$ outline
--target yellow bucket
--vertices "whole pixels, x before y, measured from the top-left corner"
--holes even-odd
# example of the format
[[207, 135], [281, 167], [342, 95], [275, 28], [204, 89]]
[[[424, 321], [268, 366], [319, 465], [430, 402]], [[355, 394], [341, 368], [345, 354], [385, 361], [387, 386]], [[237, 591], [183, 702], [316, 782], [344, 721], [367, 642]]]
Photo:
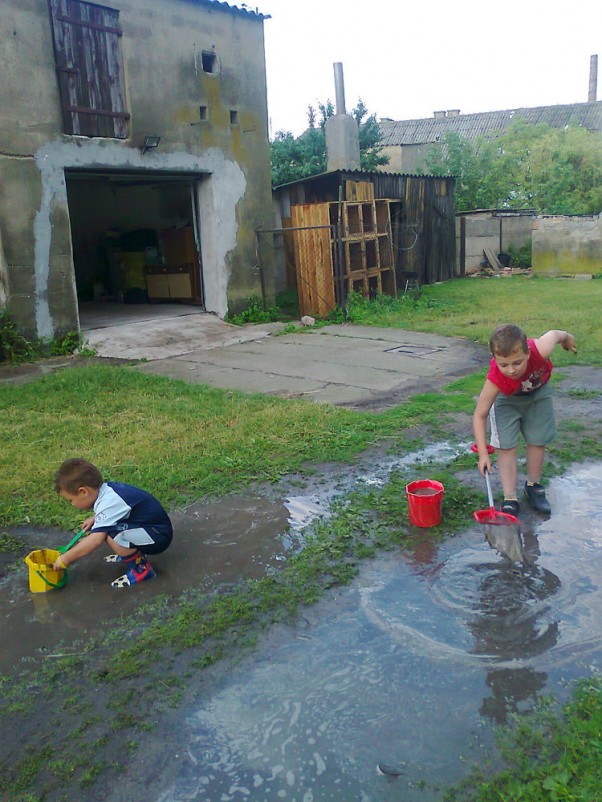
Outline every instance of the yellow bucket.
[[48, 549], [34, 550], [24, 559], [29, 569], [29, 587], [31, 592], [36, 593], [45, 592], [55, 588], [62, 588], [68, 580], [65, 569], [54, 570], [53, 565], [60, 553], [58, 550]]

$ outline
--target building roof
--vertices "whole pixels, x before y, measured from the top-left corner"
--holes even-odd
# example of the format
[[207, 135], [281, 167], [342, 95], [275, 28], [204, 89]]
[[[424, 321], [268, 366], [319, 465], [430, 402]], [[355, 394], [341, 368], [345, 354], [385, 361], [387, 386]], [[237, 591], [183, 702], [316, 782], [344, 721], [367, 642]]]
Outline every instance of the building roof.
[[469, 114], [438, 112], [436, 117], [415, 120], [397, 121], [382, 119], [378, 122], [383, 136], [382, 146], [390, 146], [424, 144], [439, 141], [442, 135], [452, 131], [469, 140], [506, 129], [512, 121], [519, 118], [530, 124], [546, 123], [555, 128], [563, 128], [574, 122], [588, 130], [602, 132], [602, 101], [595, 102], [525, 108]]
[[251, 7], [244, 3], [232, 4], [218, 0], [192, 0], [200, 5], [210, 5], [219, 7], [225, 11], [229, 11], [236, 14], [242, 14], [258, 18], [259, 19], [271, 19], [270, 15], [265, 15], [261, 13], [257, 7]]
[[340, 179], [359, 181], [369, 181], [376, 178], [381, 179], [385, 176], [395, 178], [440, 178], [447, 179], [451, 176], [441, 176], [430, 174], [424, 174], [404, 173], [384, 171], [370, 171], [359, 169], [336, 169], [333, 170], [307, 176], [274, 187], [274, 191], [278, 190], [315, 182], [320, 182], [336, 176]]

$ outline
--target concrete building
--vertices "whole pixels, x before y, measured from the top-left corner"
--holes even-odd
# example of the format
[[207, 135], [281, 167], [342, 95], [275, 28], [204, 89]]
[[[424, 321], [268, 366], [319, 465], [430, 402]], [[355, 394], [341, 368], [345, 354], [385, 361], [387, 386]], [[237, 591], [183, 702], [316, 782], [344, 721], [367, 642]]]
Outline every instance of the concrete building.
[[101, 5], [74, 0], [4, 0], [0, 5], [0, 273], [1, 300], [21, 331], [48, 338], [79, 328], [79, 306], [83, 301], [139, 303], [166, 300], [191, 303], [222, 316], [245, 306], [250, 296], [270, 295], [272, 282], [268, 264], [261, 274], [255, 267], [255, 229], [269, 227], [272, 215], [263, 24], [265, 17], [258, 12], [208, 0], [117, 0]]

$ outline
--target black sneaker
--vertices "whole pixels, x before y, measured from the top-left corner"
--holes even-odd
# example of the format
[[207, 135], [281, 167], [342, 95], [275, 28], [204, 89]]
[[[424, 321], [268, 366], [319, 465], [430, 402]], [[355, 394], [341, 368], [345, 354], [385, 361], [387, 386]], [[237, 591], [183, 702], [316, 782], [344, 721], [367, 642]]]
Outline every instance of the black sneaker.
[[526, 481], [524, 490], [528, 501], [532, 509], [540, 513], [549, 515], [551, 512], [551, 508], [546, 496], [545, 491], [542, 485], [537, 483], [530, 485]]
[[501, 506], [501, 512], [517, 517], [520, 510], [520, 505], [518, 501], [514, 499], [505, 499]]

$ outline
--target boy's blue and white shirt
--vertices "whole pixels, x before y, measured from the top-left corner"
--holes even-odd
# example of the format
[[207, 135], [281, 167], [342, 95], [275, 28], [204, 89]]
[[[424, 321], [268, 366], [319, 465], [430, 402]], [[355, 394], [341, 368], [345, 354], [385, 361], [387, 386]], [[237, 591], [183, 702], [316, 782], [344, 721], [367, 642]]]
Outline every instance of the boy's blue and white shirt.
[[158, 500], [151, 494], [134, 486], [118, 482], [106, 482], [101, 485], [94, 507], [95, 520], [91, 532], [106, 532], [112, 536], [125, 530], [150, 528], [171, 533], [172, 525], [167, 513]]

